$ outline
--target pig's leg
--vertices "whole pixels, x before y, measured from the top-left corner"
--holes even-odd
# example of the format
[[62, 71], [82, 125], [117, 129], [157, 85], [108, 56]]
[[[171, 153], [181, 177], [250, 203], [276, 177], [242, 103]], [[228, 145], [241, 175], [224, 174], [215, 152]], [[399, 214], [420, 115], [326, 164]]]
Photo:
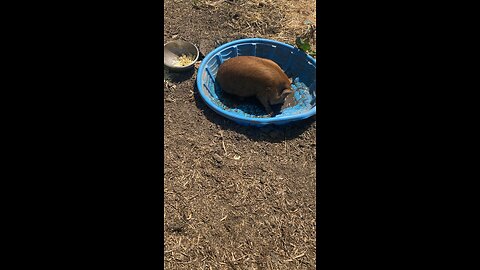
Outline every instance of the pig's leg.
[[264, 106], [267, 113], [267, 114], [272, 115], [273, 113], [273, 111], [269, 103], [268, 98], [265, 94], [259, 94], [258, 93], [257, 98], [263, 106]]

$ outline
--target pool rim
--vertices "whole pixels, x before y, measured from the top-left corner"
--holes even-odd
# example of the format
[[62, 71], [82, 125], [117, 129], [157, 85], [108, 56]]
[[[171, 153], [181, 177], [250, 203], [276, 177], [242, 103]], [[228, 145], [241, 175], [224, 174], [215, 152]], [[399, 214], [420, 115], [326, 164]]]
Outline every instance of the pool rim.
[[316, 114], [316, 105], [308, 111], [303, 113], [281, 117], [271, 117], [261, 118], [245, 117], [235, 113], [226, 110], [217, 105], [206, 96], [201, 85], [202, 75], [208, 60], [209, 60], [221, 51], [231, 46], [243, 43], [269, 43], [275, 45], [285, 46], [294, 51], [304, 53], [307, 57], [307, 59], [314, 63], [316, 69], [316, 59], [291, 45], [274, 40], [259, 38], [249, 38], [247, 39], [242, 39], [233, 41], [222, 45], [208, 53], [202, 61], [197, 72], [196, 85], [199, 92], [202, 98], [211, 109], [225, 117], [234, 121], [237, 120], [244, 122], [255, 124], [269, 124], [282, 123], [306, 119]]

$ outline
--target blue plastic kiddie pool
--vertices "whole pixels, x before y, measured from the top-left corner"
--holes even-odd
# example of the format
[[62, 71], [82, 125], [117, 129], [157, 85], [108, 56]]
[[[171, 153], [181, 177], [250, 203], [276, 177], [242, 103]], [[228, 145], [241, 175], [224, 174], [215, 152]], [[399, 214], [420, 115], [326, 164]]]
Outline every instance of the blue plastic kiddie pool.
[[[316, 114], [316, 60], [302, 51], [290, 45], [272, 40], [256, 38], [237, 40], [223, 45], [210, 52], [203, 60], [198, 70], [196, 83], [201, 96], [208, 106], [217, 113], [242, 125], [253, 126], [264, 126], [270, 124], [281, 125], [296, 121], [305, 119]], [[219, 66], [225, 61], [231, 58], [244, 55], [245, 56], [255, 56], [270, 59], [277, 63], [284, 71], [287, 75], [293, 79], [292, 87], [295, 91], [294, 98], [291, 107], [285, 107], [277, 114], [272, 117], [268, 116], [260, 103], [254, 100], [240, 103], [235, 102], [226, 94], [221, 89], [215, 79]]]

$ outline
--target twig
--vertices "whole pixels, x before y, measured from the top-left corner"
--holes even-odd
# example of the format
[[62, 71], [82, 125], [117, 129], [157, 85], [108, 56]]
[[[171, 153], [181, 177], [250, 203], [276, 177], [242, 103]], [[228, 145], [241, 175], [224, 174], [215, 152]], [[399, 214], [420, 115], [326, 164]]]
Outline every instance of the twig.
[[283, 260], [286, 262], [291, 262], [299, 258], [304, 256], [305, 254], [305, 252], [301, 254], [296, 256], [291, 259]]
[[227, 156], [227, 151], [225, 146], [223, 133], [221, 130], [220, 133], [222, 139], [222, 143], [223, 149], [225, 152], [225, 156]]
[[212, 3], [208, 3], [208, 5], [212, 6], [216, 6], [221, 3], [225, 1], [226, 0], [220, 0]]
[[288, 157], [289, 156], [288, 151], [287, 143], [286, 139], [286, 135], [284, 135], [284, 140], [285, 146], [286, 156]]

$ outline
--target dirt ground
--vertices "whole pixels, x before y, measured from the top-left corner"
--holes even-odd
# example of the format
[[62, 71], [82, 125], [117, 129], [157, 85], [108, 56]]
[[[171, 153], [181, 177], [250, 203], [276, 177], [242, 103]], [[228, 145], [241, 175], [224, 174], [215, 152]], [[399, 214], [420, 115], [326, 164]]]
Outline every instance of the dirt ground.
[[[165, 73], [164, 89], [164, 237], [164, 269], [316, 269], [316, 117], [287, 126], [258, 128], [242, 127], [218, 115], [207, 107], [194, 88], [196, 74], [196, 70], [182, 74]], [[219, 44], [243, 37], [265, 37], [293, 44], [296, 36], [306, 29], [305, 20], [315, 21], [315, 0], [292, 1], [188, 0], [164, 0], [164, 11], [165, 20], [164, 37], [166, 42], [175, 39], [184, 39], [199, 45], [202, 52], [207, 53]]]

